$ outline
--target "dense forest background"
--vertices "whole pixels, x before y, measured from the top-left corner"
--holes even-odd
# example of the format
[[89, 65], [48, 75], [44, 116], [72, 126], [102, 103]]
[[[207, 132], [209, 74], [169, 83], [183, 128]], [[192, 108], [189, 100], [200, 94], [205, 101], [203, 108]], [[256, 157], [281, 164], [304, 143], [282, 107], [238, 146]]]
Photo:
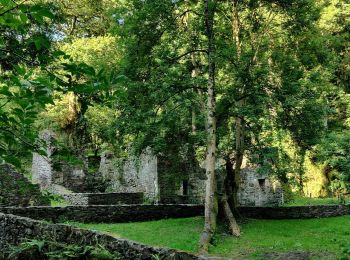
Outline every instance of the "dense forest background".
[[[260, 171], [276, 175], [284, 183], [286, 195], [292, 191], [311, 197], [337, 196], [349, 192], [350, 188], [350, 16], [350, 2], [346, 0], [243, 0], [220, 1], [168, 0], [27, 0], [21, 1], [1, 0], [0, 12], [0, 161], [9, 162], [27, 172], [32, 152], [45, 153], [38, 135], [43, 129], [54, 129], [59, 135], [60, 157], [73, 162], [83, 155], [98, 154], [107, 149], [122, 157], [139, 154], [149, 146], [155, 154], [170, 152], [177, 154], [185, 151], [200, 161], [207, 160], [208, 179], [207, 194], [215, 194], [215, 161], [219, 158], [225, 160], [237, 177], [244, 158], [259, 166]], [[234, 193], [238, 180], [233, 177], [230, 193]], [[210, 212], [214, 212], [215, 202], [208, 198]]]

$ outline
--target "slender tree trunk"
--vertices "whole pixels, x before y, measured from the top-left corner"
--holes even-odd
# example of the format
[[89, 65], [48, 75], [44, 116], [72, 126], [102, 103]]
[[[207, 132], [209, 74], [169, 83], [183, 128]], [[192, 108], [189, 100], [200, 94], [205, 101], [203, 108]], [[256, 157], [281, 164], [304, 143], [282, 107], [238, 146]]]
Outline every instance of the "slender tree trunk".
[[[193, 52], [191, 55], [191, 60], [193, 67], [192, 72], [192, 76], [193, 78], [197, 78], [199, 74], [198, 64], [196, 60], [195, 54]], [[192, 133], [195, 134], [196, 134], [197, 129], [196, 124], [196, 113], [195, 106], [193, 106], [191, 111], [192, 117], [191, 122], [192, 120]], [[201, 93], [197, 89], [199, 95], [201, 95]], [[195, 92], [196, 92], [196, 90], [192, 90]]]
[[218, 208], [218, 204], [216, 190], [215, 165], [216, 159], [216, 120], [215, 111], [216, 107], [215, 96], [215, 72], [214, 49], [213, 19], [214, 17], [216, 0], [205, 0], [205, 16], [206, 30], [208, 41], [208, 79], [207, 88], [208, 92], [207, 103], [207, 130], [208, 136], [206, 162], [206, 173], [207, 177], [206, 184], [205, 211], [205, 222], [203, 231], [200, 238], [200, 252], [204, 253], [208, 252], [209, 243], [216, 229], [216, 221]]
[[300, 156], [299, 161], [298, 177], [299, 181], [299, 189], [300, 195], [303, 196], [305, 195], [304, 190], [304, 184], [303, 180], [304, 174], [304, 164], [305, 162], [306, 150], [303, 148], [302, 147], [299, 156]]
[[[244, 152], [244, 146], [245, 124], [242, 116], [238, 115], [235, 120], [235, 137], [236, 141], [235, 146], [236, 153], [235, 158], [235, 168], [234, 172], [235, 176], [234, 181], [234, 190], [233, 194], [235, 207], [238, 205], [238, 198], [237, 198], [240, 180], [240, 173], [243, 160]], [[238, 0], [232, 0], [232, 37], [234, 42], [236, 46], [236, 59], [238, 64], [240, 63], [241, 55], [241, 51], [240, 28], [240, 20], [238, 8]], [[244, 93], [244, 86], [241, 86], [239, 90], [239, 100], [237, 103], [238, 112], [245, 106], [245, 101], [243, 97]]]

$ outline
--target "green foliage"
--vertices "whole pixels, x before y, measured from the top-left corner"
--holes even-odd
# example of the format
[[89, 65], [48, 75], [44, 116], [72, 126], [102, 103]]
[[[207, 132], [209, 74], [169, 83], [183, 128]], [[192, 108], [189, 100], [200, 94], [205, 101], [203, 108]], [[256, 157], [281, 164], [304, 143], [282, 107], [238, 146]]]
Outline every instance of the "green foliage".
[[110, 35], [105, 36], [100, 36], [88, 38], [77, 38], [68, 43], [62, 43], [61, 50], [71, 57], [75, 62], [82, 62], [87, 64], [92, 67], [97, 71], [103, 70], [108, 71], [117, 69], [121, 54], [119, 49], [118, 49], [116, 37]]
[[[23, 158], [28, 158], [33, 150], [43, 154], [39, 147], [46, 146], [36, 139], [38, 130], [53, 128], [58, 134], [59, 143], [65, 143], [54, 156], [59, 161], [63, 159], [71, 163], [79, 163], [79, 158], [92, 153], [96, 156], [104, 149], [113, 150], [116, 156], [125, 157], [131, 154], [140, 154], [147, 146], [157, 155], [169, 154], [172, 160], [179, 161], [186, 157], [191, 160], [204, 160], [206, 145], [206, 84], [208, 75], [207, 40], [204, 25], [204, 3], [196, 1], [82, 0], [39, 0], [17, 4], [12, 1], [2, 1], [0, 17], [0, 161], [6, 161], [18, 166]], [[245, 154], [264, 173], [274, 173], [285, 183], [302, 190], [309, 177], [306, 172], [320, 164], [327, 181], [322, 192], [330, 191], [337, 194], [349, 189], [350, 178], [348, 161], [349, 103], [349, 23], [348, 19], [349, 3], [339, 0], [259, 1], [239, 1], [238, 10], [240, 28], [237, 36], [232, 28], [234, 16], [230, 2], [218, 1], [214, 27], [216, 99], [218, 157], [228, 158], [236, 153], [235, 143], [236, 119], [243, 119]]]
[[102, 246], [85, 246], [73, 244], [67, 244], [43, 240], [29, 240], [24, 242], [17, 246], [12, 246], [9, 251], [7, 259], [51, 259], [79, 259], [83, 260], [88, 259], [94, 260], [101, 259], [107, 260], [108, 259], [120, 259], [120, 256], [116, 253], [112, 253], [110, 252]]
[[332, 184], [331, 182], [332, 189], [340, 191], [338, 193], [344, 192], [350, 189], [349, 183], [350, 179], [350, 168], [348, 154], [350, 151], [349, 143], [350, 137], [347, 130], [339, 132], [333, 132], [329, 133], [325, 139], [314, 149], [313, 153], [315, 160], [325, 161], [333, 171], [331, 177]]
[[51, 40], [48, 36], [52, 31], [52, 25], [55, 18], [54, 14], [55, 8], [51, 5], [44, 5], [40, 3], [25, 3], [17, 4], [12, 1], [3, 1], [0, 16], [0, 29], [1, 33], [0, 40], [0, 109], [0, 162], [6, 161], [20, 167], [20, 158], [26, 156], [29, 151], [38, 148], [35, 144], [36, 133], [32, 130], [32, 125], [39, 111], [48, 103], [52, 103], [51, 92], [54, 85], [54, 80], [45, 70], [47, 65], [55, 59], [55, 55], [51, 51]]

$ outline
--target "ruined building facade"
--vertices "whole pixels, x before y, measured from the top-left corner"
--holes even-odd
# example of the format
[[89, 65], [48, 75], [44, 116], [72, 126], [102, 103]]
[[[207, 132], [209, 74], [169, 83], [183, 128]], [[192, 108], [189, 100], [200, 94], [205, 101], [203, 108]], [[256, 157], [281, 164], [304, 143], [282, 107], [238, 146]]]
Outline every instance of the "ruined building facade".
[[203, 203], [203, 197], [205, 178], [204, 171], [192, 162], [180, 161], [175, 162], [165, 156], [154, 156], [148, 148], [140, 157], [132, 157], [124, 160], [115, 158], [112, 153], [107, 152], [102, 155], [99, 172], [102, 174], [103, 178], [109, 182], [108, 190], [115, 192], [143, 192], [147, 202], [154, 203]]
[[[205, 173], [204, 166], [200, 167], [198, 162], [187, 153], [187, 155], [153, 155], [150, 149], [146, 149], [139, 157], [117, 158], [110, 152], [104, 152], [101, 156], [98, 169], [94, 175], [96, 179], [95, 184], [106, 183], [103, 192], [108, 193], [130, 194], [142, 193], [144, 203], [182, 203], [200, 204], [204, 203], [205, 193]], [[56, 193], [92, 193], [87, 188], [87, 165], [73, 166], [61, 161], [59, 170], [54, 167], [51, 156], [55, 152], [55, 148], [51, 146], [54, 135], [51, 131], [43, 131], [42, 138], [47, 142], [47, 155], [33, 154], [32, 174], [34, 183], [39, 183], [43, 189], [48, 189]], [[269, 176], [259, 174], [257, 170], [252, 167], [245, 166], [242, 170], [240, 178], [241, 182], [238, 194], [238, 201], [241, 206], [277, 206], [283, 204], [283, 193], [280, 183], [276, 180]], [[74, 195], [73, 199], [88, 197], [84, 195]], [[220, 175], [220, 165], [218, 171]]]

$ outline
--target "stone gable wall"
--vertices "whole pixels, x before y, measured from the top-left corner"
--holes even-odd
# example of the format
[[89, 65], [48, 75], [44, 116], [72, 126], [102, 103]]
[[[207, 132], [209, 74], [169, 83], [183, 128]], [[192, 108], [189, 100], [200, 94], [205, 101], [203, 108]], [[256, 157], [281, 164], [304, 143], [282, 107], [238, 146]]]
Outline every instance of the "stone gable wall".
[[99, 170], [105, 181], [110, 183], [109, 187], [107, 188], [108, 192], [126, 193], [127, 192], [133, 193], [138, 192], [142, 192], [146, 198], [152, 201], [157, 201], [158, 193], [157, 157], [153, 156], [149, 150], [147, 150], [138, 158], [132, 158], [125, 160], [114, 158], [113, 154], [109, 152], [102, 153]]
[[[52, 156], [56, 149], [52, 144], [55, 138], [55, 134], [50, 130], [45, 130], [40, 134], [40, 138], [45, 142], [46, 155], [41, 155], [37, 153], [33, 153], [32, 164], [32, 170], [31, 168], [33, 182], [39, 184], [42, 189], [50, 189], [51, 185], [60, 185], [74, 192], [86, 192], [86, 185], [85, 180], [87, 168], [87, 162], [83, 162], [84, 165], [71, 165], [68, 163], [63, 161], [59, 162], [53, 162]], [[54, 168], [54, 163], [56, 164]]]
[[55, 136], [53, 132], [49, 130], [44, 130], [40, 135], [41, 140], [45, 142], [46, 147], [46, 156], [34, 152], [33, 154], [32, 165], [32, 178], [34, 183], [38, 183], [42, 188], [46, 188], [50, 186], [52, 182], [52, 177], [53, 173], [52, 164], [50, 157], [54, 151], [54, 147], [51, 146], [52, 140], [53, 140]]

